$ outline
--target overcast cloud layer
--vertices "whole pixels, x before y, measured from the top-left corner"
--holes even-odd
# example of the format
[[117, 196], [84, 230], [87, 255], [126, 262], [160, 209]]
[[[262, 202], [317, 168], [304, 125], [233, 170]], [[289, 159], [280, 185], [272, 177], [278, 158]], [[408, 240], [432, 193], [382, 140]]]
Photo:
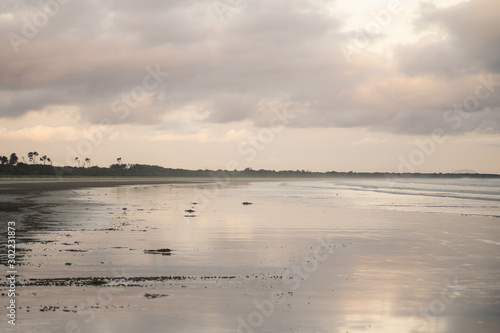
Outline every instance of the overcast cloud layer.
[[[474, 0], [443, 8], [425, 3], [410, 17], [417, 39], [406, 42], [391, 42], [391, 26], [401, 13], [393, 14], [387, 27], [368, 15], [366, 21], [374, 30], [366, 31], [367, 24], [356, 29], [346, 26], [347, 18], [334, 11], [335, 1], [264, 0], [214, 1], [159, 0], [141, 1], [124, 0], [116, 1], [53, 1], [61, 4], [52, 8], [53, 14], [45, 25], [41, 16], [32, 15], [42, 11], [37, 1], [7, 0], [0, 3], [0, 35], [4, 36], [0, 46], [0, 118], [15, 118], [32, 111], [48, 111], [61, 106], [76, 109], [84, 120], [96, 123], [107, 117], [116, 122], [157, 125], [167, 131], [186, 127], [186, 122], [225, 123], [248, 120], [257, 126], [266, 126], [275, 109], [288, 109], [298, 115], [290, 126], [299, 127], [366, 127], [373, 130], [409, 134], [428, 134], [438, 127], [457, 132], [500, 132], [500, 72], [500, 5], [497, 0]], [[126, 98], [143, 80], [148, 73], [155, 70], [161, 72], [161, 84], [126, 105]], [[185, 114], [185, 120], [162, 122], [168, 114]], [[451, 109], [461, 103], [468, 103], [469, 112], [461, 114]], [[453, 116], [467, 117], [467, 122], [453, 122]], [[27, 27], [34, 22], [40, 24], [35, 33]], [[479, 86], [489, 81], [489, 85], [479, 89], [481, 98], [475, 97]], [[385, 51], [377, 53], [377, 45]]]

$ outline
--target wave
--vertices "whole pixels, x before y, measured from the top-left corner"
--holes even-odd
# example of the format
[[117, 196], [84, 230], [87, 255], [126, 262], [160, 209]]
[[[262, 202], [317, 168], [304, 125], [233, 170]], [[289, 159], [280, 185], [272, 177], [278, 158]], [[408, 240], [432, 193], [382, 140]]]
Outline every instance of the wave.
[[500, 209], [500, 182], [488, 180], [455, 180], [445, 181], [439, 180], [435, 181], [431, 180], [426, 181], [400, 180], [396, 183], [382, 180], [334, 181], [312, 181], [284, 182], [280, 184], [285, 196], [292, 197], [299, 193], [309, 200], [319, 201], [324, 200], [326, 204], [332, 205], [332, 199], [335, 204], [346, 205], [352, 207], [368, 207], [384, 209], [395, 209], [409, 211], [421, 211], [455, 213], [465, 215], [474, 215], [498, 217]]

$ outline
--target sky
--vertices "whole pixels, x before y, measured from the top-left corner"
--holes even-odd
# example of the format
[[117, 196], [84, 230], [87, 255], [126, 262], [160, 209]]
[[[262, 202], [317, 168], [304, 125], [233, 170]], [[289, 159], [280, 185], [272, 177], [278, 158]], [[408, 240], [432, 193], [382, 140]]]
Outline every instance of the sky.
[[90, 165], [109, 166], [120, 157], [124, 163], [156, 164], [166, 167], [196, 169], [254, 169], [375, 172], [452, 172], [466, 169], [484, 173], [500, 173], [500, 4], [497, 0], [443, 1], [371, 0], [206, 0], [133, 1], [129, 0], [5, 0], [0, 3], [0, 104], [0, 155], [9, 156], [13, 151], [26, 160], [28, 152], [36, 151], [51, 158], [55, 165], [76, 165], [75, 158], [91, 160]]

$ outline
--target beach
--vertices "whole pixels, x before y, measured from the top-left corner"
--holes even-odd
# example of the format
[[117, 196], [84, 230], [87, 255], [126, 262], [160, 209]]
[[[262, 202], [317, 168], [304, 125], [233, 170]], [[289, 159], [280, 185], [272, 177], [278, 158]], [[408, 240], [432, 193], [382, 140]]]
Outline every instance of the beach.
[[[500, 321], [500, 254], [500, 226], [494, 214], [499, 203], [494, 200], [473, 201], [467, 197], [410, 195], [383, 191], [379, 187], [359, 190], [357, 184], [327, 180], [302, 181], [290, 180], [245, 181], [215, 183], [209, 179], [161, 179], [136, 179], [131, 182], [120, 180], [25, 181], [0, 181], [3, 202], [9, 202], [2, 225], [10, 221], [16, 222], [17, 251], [16, 326], [7, 323], [7, 307], [2, 308], [1, 332], [312, 332], [498, 332]], [[0, 285], [1, 301], [8, 305], [8, 281]], [[451, 188], [462, 184], [450, 183], [438, 186]], [[5, 245], [6, 235], [4, 231], [1, 240]]]
[[131, 185], [166, 184], [205, 183], [214, 181], [209, 178], [155, 178], [139, 177], [135, 178], [131, 177], [125, 178], [57, 178], [49, 177], [47, 178], [0, 178], [0, 190], [2, 194], [25, 195], [49, 191], [56, 191], [83, 188], [92, 188]]
[[184, 1], [116, 1], [20, 0], [1, 2], [0, 125], [0, 333], [500, 333], [500, 28], [500, 0], [474, 0], [245, 1], [239, 0]]

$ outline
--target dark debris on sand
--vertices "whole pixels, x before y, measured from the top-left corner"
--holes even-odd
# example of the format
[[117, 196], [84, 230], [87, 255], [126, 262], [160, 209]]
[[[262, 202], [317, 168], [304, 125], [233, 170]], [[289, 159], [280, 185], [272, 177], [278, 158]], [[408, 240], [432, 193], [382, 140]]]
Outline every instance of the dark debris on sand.
[[149, 254], [157, 254], [166, 255], [170, 256], [174, 250], [173, 250], [166, 248], [166, 249], [148, 250], [144, 250], [144, 253]]
[[[149, 277], [87, 277], [65, 278], [58, 278], [36, 279], [32, 278], [26, 281], [18, 281], [18, 286], [22, 287], [41, 286], [51, 286], [55, 287], [74, 286], [80, 287], [85, 286], [108, 287], [126, 287], [137, 286], [141, 287], [141, 285], [131, 283], [158, 282], [178, 281], [189, 280], [207, 280], [234, 279], [239, 278], [236, 276], [151, 276]], [[0, 283], [0, 287], [7, 286], [6, 282]], [[281, 279], [281, 277], [276, 276], [275, 279]]]
[[145, 298], [152, 299], [163, 297], [166, 297], [170, 295], [162, 294], [152, 294], [146, 293], [144, 296]]

